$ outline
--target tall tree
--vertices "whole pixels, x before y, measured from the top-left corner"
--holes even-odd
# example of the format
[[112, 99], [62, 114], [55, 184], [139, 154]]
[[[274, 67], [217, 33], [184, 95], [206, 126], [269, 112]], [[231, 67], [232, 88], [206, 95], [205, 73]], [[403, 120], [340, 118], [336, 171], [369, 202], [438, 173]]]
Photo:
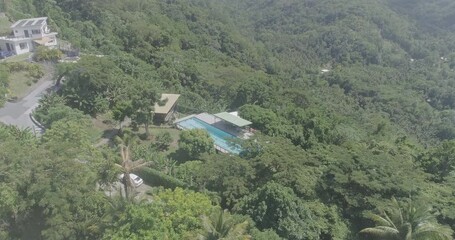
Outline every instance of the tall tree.
[[130, 198], [130, 194], [135, 186], [130, 178], [130, 174], [134, 171], [151, 164], [151, 162], [146, 162], [142, 159], [133, 161], [130, 154], [130, 147], [136, 139], [136, 137], [133, 133], [129, 132], [124, 132], [122, 138], [118, 138], [120, 154], [121, 158], [121, 163], [116, 165], [120, 169], [123, 174], [123, 178], [122, 181], [125, 193], [126, 200]]
[[132, 95], [132, 106], [133, 112], [132, 116], [134, 121], [140, 124], [144, 124], [146, 137], [150, 136], [149, 125], [152, 123], [154, 114], [154, 107], [155, 103], [159, 102], [160, 98], [157, 88], [149, 83], [145, 82], [140, 86], [138, 85], [135, 89]]
[[320, 232], [318, 224], [312, 213], [294, 193], [292, 189], [271, 181], [264, 186], [258, 189], [249, 195], [243, 198], [239, 204], [235, 207], [240, 213], [249, 215], [255, 222], [260, 230], [268, 229], [270, 228], [276, 231], [282, 238], [299, 240], [308, 239], [320, 239]]
[[195, 159], [199, 157], [204, 153], [214, 153], [214, 144], [213, 140], [208, 133], [208, 132], [202, 129], [191, 129], [189, 130], [185, 130], [180, 133], [179, 146], [182, 151], [191, 159]]
[[115, 63], [106, 57], [98, 57], [88, 56], [82, 58], [75, 66], [69, 69], [65, 69], [61, 70], [65, 76], [66, 82], [62, 92], [66, 98], [69, 105], [78, 109], [88, 114], [96, 115], [105, 111], [113, 104], [117, 94], [125, 85], [121, 70], [115, 65]]
[[105, 232], [104, 239], [114, 240], [126, 239], [196, 239], [197, 233], [202, 230], [202, 221], [200, 216], [209, 214], [213, 208], [212, 203], [208, 196], [201, 193], [183, 190], [179, 187], [174, 190], [166, 190], [158, 192], [151, 203], [130, 204], [125, 210], [119, 214], [119, 219], [114, 221], [113, 225], [109, 230]]
[[431, 173], [434, 181], [439, 182], [443, 182], [448, 175], [455, 169], [455, 140], [445, 141], [443, 143], [427, 152], [427, 153], [422, 155], [417, 158], [418, 163], [419, 162], [426, 172]]

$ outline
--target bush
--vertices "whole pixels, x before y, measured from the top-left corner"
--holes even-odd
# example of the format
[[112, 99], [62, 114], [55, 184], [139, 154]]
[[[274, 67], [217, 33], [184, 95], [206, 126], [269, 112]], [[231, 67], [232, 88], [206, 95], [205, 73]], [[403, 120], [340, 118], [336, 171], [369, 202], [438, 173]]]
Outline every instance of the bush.
[[185, 130], [180, 133], [179, 146], [180, 150], [182, 150], [189, 158], [194, 159], [199, 158], [201, 154], [208, 153], [214, 153], [214, 142], [206, 130], [200, 129], [192, 129], [190, 130]]
[[165, 188], [169, 188], [173, 189], [177, 187], [185, 188], [188, 186], [184, 182], [173, 177], [160, 172], [154, 169], [148, 168], [142, 168], [142, 169], [138, 171], [138, 175], [143, 179], [145, 183], [151, 186], [161, 186]]
[[33, 59], [36, 61], [51, 61], [55, 62], [62, 58], [63, 54], [59, 49], [49, 49], [45, 47], [41, 46], [35, 50], [35, 53]]
[[155, 145], [159, 150], [164, 151], [168, 149], [173, 140], [172, 137], [170, 133], [166, 131], [167, 132], [161, 132], [156, 135], [155, 141]]
[[44, 76], [44, 72], [41, 66], [37, 64], [30, 63], [24, 62], [11, 62], [6, 64], [6, 68], [7, 66], [9, 73], [16, 72], [26, 71], [28, 75], [36, 81], [43, 76]]

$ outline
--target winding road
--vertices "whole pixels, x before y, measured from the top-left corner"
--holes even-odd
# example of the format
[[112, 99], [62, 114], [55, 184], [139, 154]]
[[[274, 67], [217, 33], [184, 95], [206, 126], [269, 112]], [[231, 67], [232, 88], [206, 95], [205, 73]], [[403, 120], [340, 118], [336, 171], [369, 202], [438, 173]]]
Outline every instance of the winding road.
[[39, 104], [39, 100], [43, 94], [46, 94], [46, 90], [52, 89], [53, 85], [52, 76], [53, 67], [45, 66], [46, 72], [41, 79], [33, 88], [33, 90], [24, 97], [16, 102], [7, 102], [0, 110], [0, 122], [10, 125], [14, 125], [22, 129], [28, 128], [34, 132], [40, 134], [43, 130], [39, 126], [35, 125], [31, 119], [30, 114]]

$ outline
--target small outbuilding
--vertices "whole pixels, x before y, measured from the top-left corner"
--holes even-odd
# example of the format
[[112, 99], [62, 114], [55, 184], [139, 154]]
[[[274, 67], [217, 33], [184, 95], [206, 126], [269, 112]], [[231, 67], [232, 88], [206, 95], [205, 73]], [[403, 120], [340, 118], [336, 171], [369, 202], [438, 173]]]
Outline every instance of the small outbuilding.
[[[172, 119], [175, 113], [176, 108], [177, 104], [177, 101], [180, 96], [179, 94], [162, 94], [160, 99], [160, 103], [155, 103], [154, 110], [154, 122], [159, 123], [163, 123], [167, 122]], [[162, 103], [161, 105], [159, 104]]]

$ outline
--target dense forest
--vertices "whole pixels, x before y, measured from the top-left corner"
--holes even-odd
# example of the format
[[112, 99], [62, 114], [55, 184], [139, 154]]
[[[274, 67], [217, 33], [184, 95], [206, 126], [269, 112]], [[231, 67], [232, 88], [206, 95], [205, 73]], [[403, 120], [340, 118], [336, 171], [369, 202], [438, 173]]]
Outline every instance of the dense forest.
[[[55, 63], [55, 80], [61, 87], [60, 91], [43, 97], [34, 115], [47, 129], [42, 136], [10, 126], [0, 126], [0, 239], [322, 239], [453, 239], [455, 227], [455, 2], [446, 0], [165, 0], [3, 0], [0, 5], [10, 22], [23, 18], [47, 16], [51, 27], [59, 37], [81, 51], [81, 59], [76, 63]], [[238, 155], [214, 153], [213, 143], [205, 132], [196, 131], [173, 136], [166, 126], [154, 126], [152, 108], [163, 92], [179, 93], [178, 111], [182, 116], [204, 112], [237, 111], [258, 130], [253, 138], [242, 142], [242, 152]], [[115, 195], [106, 194], [106, 189], [118, 181], [118, 174], [136, 172], [151, 188], [146, 199], [138, 200], [128, 180], [123, 179], [124, 190]], [[95, 123], [100, 118], [117, 132], [108, 144], [99, 144], [100, 134]], [[0, 98], [8, 92], [10, 65], [0, 63]]]

